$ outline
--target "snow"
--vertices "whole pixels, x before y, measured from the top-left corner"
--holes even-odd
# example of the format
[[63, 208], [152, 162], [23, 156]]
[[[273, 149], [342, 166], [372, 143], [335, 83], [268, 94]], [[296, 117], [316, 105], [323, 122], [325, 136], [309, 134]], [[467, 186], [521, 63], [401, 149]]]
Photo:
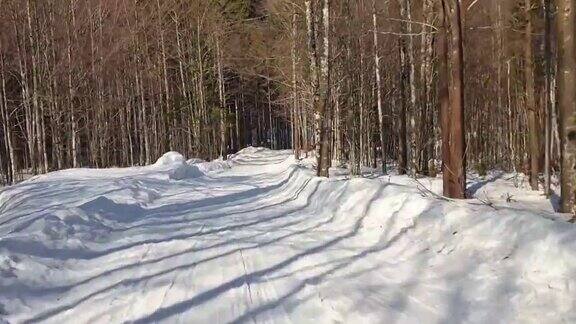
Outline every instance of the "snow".
[[187, 163], [186, 162], [186, 158], [185, 160], [184, 156], [177, 152], [172, 151], [166, 153], [157, 160], [153, 165], [159, 167], [164, 166], [179, 165]]
[[37, 177], [0, 191], [0, 318], [8, 322], [87, 323], [147, 322], [218, 323], [262, 322], [289, 323], [576, 323], [576, 226], [563, 221], [544, 197], [529, 192], [521, 182], [505, 174], [492, 174], [485, 178], [473, 178], [469, 186], [476, 199], [461, 201], [439, 199], [440, 178], [414, 180], [405, 176], [368, 174], [363, 178], [350, 178], [344, 170], [333, 168], [331, 179], [314, 178], [310, 160], [296, 161], [290, 152], [249, 147], [223, 161], [187, 160], [179, 153], [169, 152], [151, 166], [103, 170], [85, 169], [65, 170]]

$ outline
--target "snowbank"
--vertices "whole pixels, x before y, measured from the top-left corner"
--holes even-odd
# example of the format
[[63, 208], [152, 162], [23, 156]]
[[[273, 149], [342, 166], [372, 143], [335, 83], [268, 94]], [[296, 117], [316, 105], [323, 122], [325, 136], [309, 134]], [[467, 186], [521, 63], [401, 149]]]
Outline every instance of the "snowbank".
[[167, 170], [168, 178], [174, 180], [180, 180], [191, 179], [203, 176], [204, 175], [195, 164], [196, 160], [192, 160], [193, 163], [188, 163], [184, 156], [177, 152], [173, 152], [166, 153], [157, 160], [153, 165], [153, 167], [162, 169]]
[[159, 158], [153, 165], [158, 167], [169, 166], [174, 166], [174, 165], [178, 166], [184, 164], [186, 164], [186, 160], [183, 155], [177, 152], [172, 151], [166, 153]]
[[[437, 191], [437, 179], [415, 180], [397, 175], [350, 179], [344, 170], [333, 169], [335, 176], [329, 179], [316, 178], [308, 160], [295, 161], [290, 152], [249, 147], [223, 161], [191, 161], [172, 151], [151, 166], [100, 171], [70, 170], [39, 177], [36, 181], [19, 184], [0, 192], [0, 318], [12, 322], [197, 322], [400, 323], [576, 323], [576, 226], [549, 216], [554, 212], [542, 210], [537, 197], [511, 184], [507, 178], [471, 180], [477, 198], [466, 201], [442, 200], [422, 187]], [[517, 201], [512, 201], [500, 195], [511, 192]], [[532, 204], [525, 203], [526, 196], [533, 200]]]
[[188, 159], [187, 162], [189, 164], [194, 164], [206, 162], [205, 160], [198, 158], [190, 158], [192, 159]]
[[202, 162], [195, 164], [201, 172], [206, 173], [221, 171], [228, 169], [231, 167], [231, 163], [229, 162], [224, 161], [220, 160], [214, 160], [216, 161], [206, 162]]
[[176, 180], [181, 180], [197, 178], [212, 172], [224, 170], [230, 168], [230, 163], [220, 160], [218, 160], [207, 162], [201, 159], [194, 158], [192, 159], [186, 160], [184, 156], [177, 152], [167, 152], [153, 164], [153, 167], [159, 168], [167, 170], [169, 179]]

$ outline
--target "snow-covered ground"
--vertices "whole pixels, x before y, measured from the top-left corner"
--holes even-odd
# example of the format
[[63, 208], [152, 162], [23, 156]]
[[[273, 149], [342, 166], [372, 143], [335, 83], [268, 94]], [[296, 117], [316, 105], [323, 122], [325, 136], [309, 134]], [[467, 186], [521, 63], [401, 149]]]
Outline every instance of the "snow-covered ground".
[[332, 169], [335, 176], [327, 180], [314, 177], [307, 160], [296, 162], [288, 151], [247, 148], [226, 162], [186, 161], [177, 153], [169, 153], [152, 166], [101, 170], [82, 169], [61, 171], [37, 177], [0, 192], [0, 318], [8, 322], [94, 323], [145, 322], [222, 323], [234, 322], [283, 323], [576, 323], [576, 226], [561, 220], [544, 198], [515, 185], [508, 175], [497, 174], [470, 182], [471, 191], [477, 199], [454, 201], [439, 199], [440, 179], [416, 181], [403, 176], [369, 176], [350, 179], [341, 169]]

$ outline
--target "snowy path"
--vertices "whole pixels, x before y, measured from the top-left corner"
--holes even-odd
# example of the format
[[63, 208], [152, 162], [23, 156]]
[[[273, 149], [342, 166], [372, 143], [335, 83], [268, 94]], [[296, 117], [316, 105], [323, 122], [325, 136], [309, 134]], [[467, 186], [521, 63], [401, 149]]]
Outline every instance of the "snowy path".
[[309, 169], [293, 161], [290, 152], [248, 149], [234, 157], [230, 168], [223, 163], [207, 163], [190, 170], [169, 164], [127, 169], [60, 171], [28, 181], [0, 192], [0, 317], [8, 322], [91, 323], [153, 322], [212, 323], [331, 323], [335, 322], [358, 323], [563, 323], [576, 322], [576, 227], [562, 222], [547, 220], [537, 213], [516, 208], [493, 208], [479, 204], [442, 201], [428, 196], [399, 177], [388, 179], [347, 179], [338, 176], [326, 181], [314, 177]]

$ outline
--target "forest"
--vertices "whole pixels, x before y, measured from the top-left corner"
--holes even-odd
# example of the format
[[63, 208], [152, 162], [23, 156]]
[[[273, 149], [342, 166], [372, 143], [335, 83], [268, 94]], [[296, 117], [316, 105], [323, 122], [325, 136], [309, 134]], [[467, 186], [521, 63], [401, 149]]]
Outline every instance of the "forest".
[[0, 181], [11, 185], [34, 175], [67, 168], [147, 165], [169, 150], [205, 159], [223, 158], [247, 146], [264, 146], [274, 149], [293, 149], [296, 157], [315, 155], [317, 175], [326, 177], [332, 165], [346, 166], [354, 176], [365, 166], [417, 177], [443, 175], [445, 197], [466, 198], [466, 171], [484, 174], [494, 169], [527, 174], [532, 189], [549, 196], [562, 193], [561, 212], [576, 214], [576, 56], [574, 0], [178, 0], [0, 0]]
[[523, 323], [576, 324], [576, 0], [0, 0], [0, 323], [394, 323], [398, 324]]

